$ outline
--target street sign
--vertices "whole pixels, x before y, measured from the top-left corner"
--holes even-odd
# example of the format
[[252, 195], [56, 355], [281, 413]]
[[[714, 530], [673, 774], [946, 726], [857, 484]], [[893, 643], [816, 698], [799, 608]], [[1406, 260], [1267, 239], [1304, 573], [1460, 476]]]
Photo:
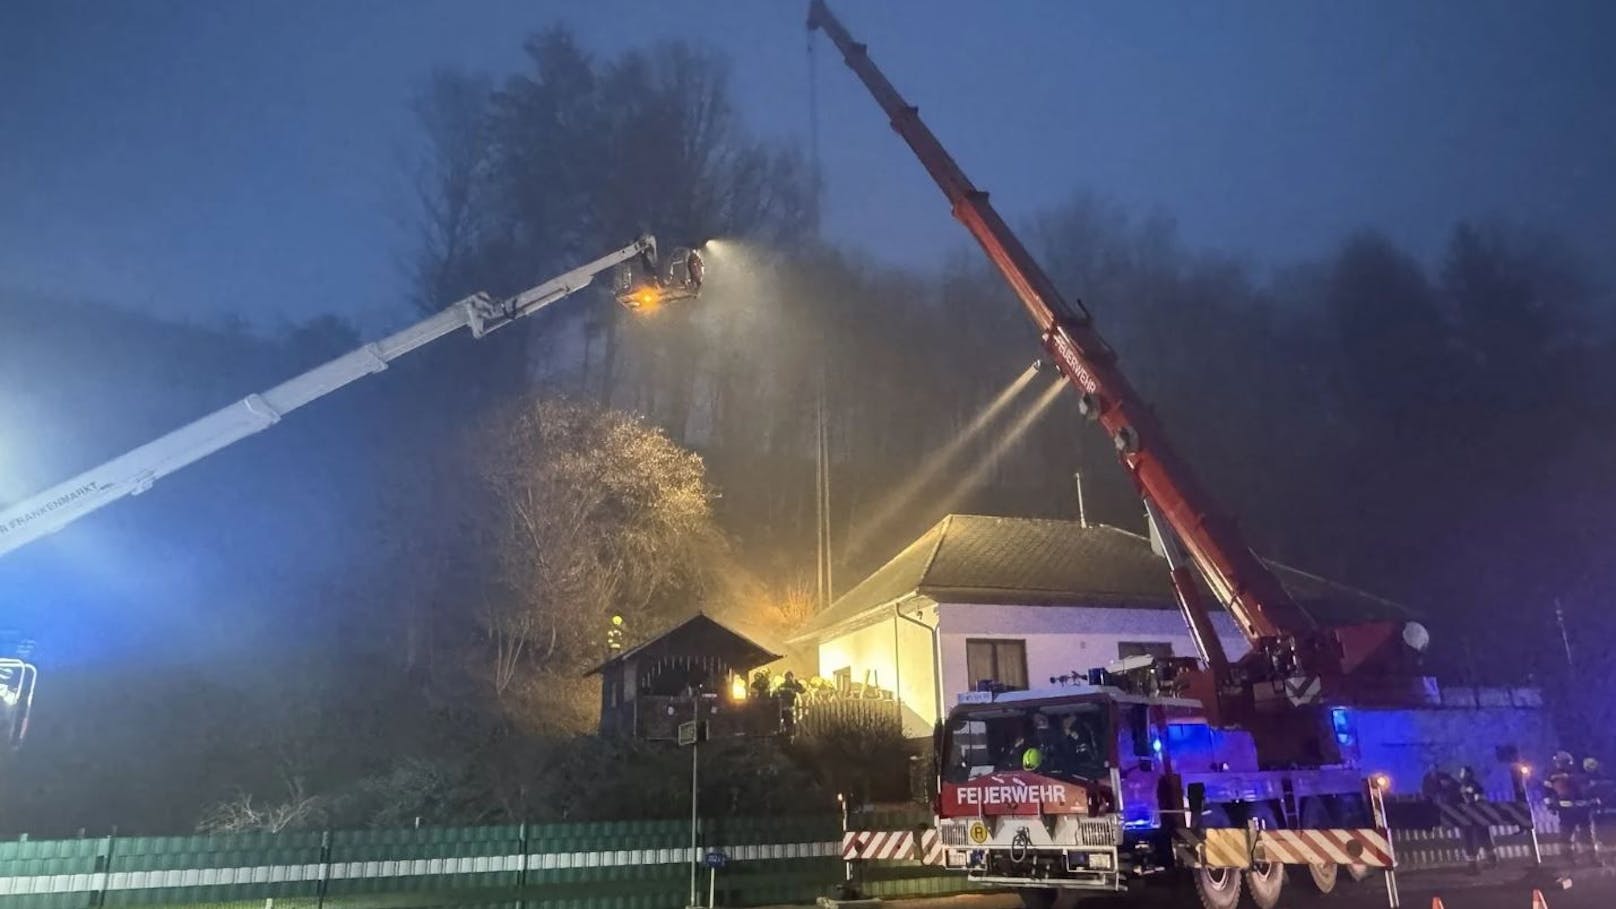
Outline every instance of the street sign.
[[725, 867], [729, 859], [728, 855], [724, 852], [720, 850], [709, 850], [704, 856], [703, 863], [707, 868], [716, 870]]
[[705, 737], [703, 728], [704, 724], [693, 720], [680, 723], [677, 732], [677, 745], [682, 746], [692, 746]]

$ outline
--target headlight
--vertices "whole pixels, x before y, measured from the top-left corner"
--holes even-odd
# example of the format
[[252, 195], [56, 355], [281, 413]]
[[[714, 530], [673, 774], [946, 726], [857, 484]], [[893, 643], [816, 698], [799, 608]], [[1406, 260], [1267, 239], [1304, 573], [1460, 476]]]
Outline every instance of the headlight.
[[1088, 856], [1088, 864], [1090, 868], [1100, 870], [1113, 870], [1114, 864], [1111, 854], [1107, 853], [1090, 853]]

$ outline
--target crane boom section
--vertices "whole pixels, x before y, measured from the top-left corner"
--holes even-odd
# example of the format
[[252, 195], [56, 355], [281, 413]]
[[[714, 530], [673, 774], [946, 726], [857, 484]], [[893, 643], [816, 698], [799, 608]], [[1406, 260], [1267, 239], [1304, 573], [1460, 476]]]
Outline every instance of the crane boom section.
[[1300, 635], [1317, 629], [1245, 543], [1234, 523], [1222, 514], [1171, 445], [1160, 423], [1117, 366], [1115, 355], [1081, 305], [1068, 303], [981, 191], [977, 189], [917, 113], [871, 60], [864, 45], [855, 41], [822, 0], [811, 0], [807, 27], [825, 32], [950, 202], [954, 216], [965, 226], [1016, 294], [1039, 329], [1045, 348], [1080, 394], [1080, 408], [1106, 429], [1138, 488], [1177, 535], [1199, 573], [1254, 646], [1261, 640]]
[[19, 548], [125, 496], [145, 491], [157, 480], [277, 423], [282, 416], [371, 374], [384, 370], [391, 361], [465, 327], [479, 338], [588, 286], [597, 275], [645, 253], [655, 254], [655, 239], [645, 235], [632, 244], [508, 298], [495, 299], [481, 293], [469, 296], [408, 327], [338, 357], [260, 393], [253, 394], [40, 493], [0, 511], [0, 556]]

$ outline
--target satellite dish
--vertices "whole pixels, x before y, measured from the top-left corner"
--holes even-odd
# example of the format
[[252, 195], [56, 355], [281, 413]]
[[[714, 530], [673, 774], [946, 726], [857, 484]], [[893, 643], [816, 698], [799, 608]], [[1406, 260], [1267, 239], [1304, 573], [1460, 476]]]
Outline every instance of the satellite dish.
[[1402, 637], [1405, 644], [1418, 653], [1422, 653], [1428, 648], [1430, 641], [1429, 631], [1419, 622], [1407, 622], [1403, 628]]

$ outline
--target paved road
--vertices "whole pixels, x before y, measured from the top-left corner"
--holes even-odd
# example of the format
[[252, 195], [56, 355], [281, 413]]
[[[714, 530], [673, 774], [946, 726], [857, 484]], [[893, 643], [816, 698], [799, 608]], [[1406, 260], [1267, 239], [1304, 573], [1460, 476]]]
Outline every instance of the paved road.
[[[1616, 906], [1616, 875], [1609, 870], [1572, 872], [1570, 889], [1557, 889], [1552, 880], [1536, 882], [1527, 879], [1518, 868], [1473, 877], [1460, 872], [1433, 871], [1405, 873], [1399, 877], [1402, 909], [1431, 909], [1435, 897], [1441, 898], [1444, 909], [1531, 909], [1533, 889], [1541, 890], [1550, 909], [1611, 909]], [[1384, 880], [1373, 878], [1325, 898], [1303, 893], [1300, 887], [1290, 887], [1282, 897], [1279, 909], [1387, 909]], [[1008, 894], [983, 894], [956, 897], [911, 899], [886, 903], [888, 909], [1021, 909], [1019, 900]], [[1164, 909], [1184, 903], [1160, 897], [1148, 897], [1131, 901], [1112, 900], [1079, 902], [1077, 909]]]

